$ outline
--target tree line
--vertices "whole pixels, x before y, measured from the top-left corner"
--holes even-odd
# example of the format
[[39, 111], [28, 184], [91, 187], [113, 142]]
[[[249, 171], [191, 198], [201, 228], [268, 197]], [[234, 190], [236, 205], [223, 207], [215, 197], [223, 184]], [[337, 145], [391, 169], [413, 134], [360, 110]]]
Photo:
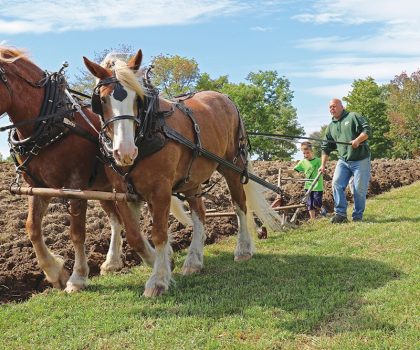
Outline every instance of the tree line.
[[[152, 82], [159, 90], [163, 97], [170, 98], [192, 91], [213, 90], [227, 94], [236, 104], [244, 121], [247, 130], [296, 136], [305, 134], [304, 128], [299, 124], [296, 109], [292, 103], [294, 95], [287, 78], [273, 70], [250, 72], [243, 83], [230, 83], [227, 74], [213, 79], [208, 73], [200, 72], [199, 66], [195, 59], [172, 55], [160, 55], [152, 58], [150, 63], [153, 67], [151, 78]], [[360, 113], [367, 118], [374, 133], [369, 141], [373, 158], [414, 158], [420, 156], [420, 69], [410, 75], [402, 73], [386, 84], [380, 85], [371, 77], [354, 81], [350, 92], [343, 98], [348, 110]], [[289, 160], [297, 150], [296, 143], [288, 141], [277, 141], [260, 137], [250, 137], [252, 148], [251, 152], [254, 159], [263, 160]], [[91, 95], [95, 82], [91, 75], [85, 70], [81, 70], [72, 86], [75, 89]], [[130, 46], [121, 45], [116, 49], [109, 49], [95, 55], [94, 60], [100, 63], [109, 52], [120, 52], [123, 59], [131, 57], [135, 52]], [[324, 124], [317, 132], [311, 133], [311, 137], [322, 138], [326, 127]], [[320, 155], [319, 145], [315, 145], [315, 152]]]

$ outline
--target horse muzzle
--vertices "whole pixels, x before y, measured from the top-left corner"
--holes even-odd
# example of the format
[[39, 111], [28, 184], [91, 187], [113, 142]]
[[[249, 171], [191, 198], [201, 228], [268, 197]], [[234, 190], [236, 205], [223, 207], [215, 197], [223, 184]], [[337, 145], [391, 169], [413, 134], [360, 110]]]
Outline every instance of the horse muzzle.
[[135, 146], [129, 149], [114, 149], [113, 152], [113, 156], [118, 166], [129, 166], [133, 165], [134, 162], [137, 157], [138, 153], [138, 148]]

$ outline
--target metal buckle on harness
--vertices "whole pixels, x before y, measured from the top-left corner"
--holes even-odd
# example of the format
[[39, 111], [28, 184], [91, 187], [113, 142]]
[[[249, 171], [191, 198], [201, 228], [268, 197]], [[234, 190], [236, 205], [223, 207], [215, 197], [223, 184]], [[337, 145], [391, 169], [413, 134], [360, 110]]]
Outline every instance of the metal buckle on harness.
[[30, 153], [33, 155], [38, 155], [39, 151], [43, 148], [41, 147], [39, 147], [36, 143], [32, 149], [31, 149]]
[[8, 82], [5, 69], [2, 67], [0, 67], [0, 75], [2, 79], [3, 82], [6, 83]]
[[75, 128], [76, 126], [76, 124], [68, 119], [69, 118], [63, 118], [63, 123], [70, 126]]
[[17, 174], [15, 180], [11, 182], [9, 188], [9, 192], [13, 195], [17, 194], [13, 191], [12, 190], [13, 187], [20, 188], [20, 184], [19, 186], [21, 176], [21, 172], [19, 171], [17, 171]]

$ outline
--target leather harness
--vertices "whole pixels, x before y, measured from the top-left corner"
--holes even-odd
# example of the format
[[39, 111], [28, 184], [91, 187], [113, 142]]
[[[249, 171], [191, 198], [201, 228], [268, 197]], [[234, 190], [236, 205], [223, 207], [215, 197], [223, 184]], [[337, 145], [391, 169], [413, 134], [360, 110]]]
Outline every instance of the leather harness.
[[[47, 187], [44, 182], [28, 170], [28, 166], [31, 161], [41, 150], [53, 144], [58, 142], [72, 132], [98, 145], [98, 140], [87, 131], [75, 123], [74, 118], [74, 112], [77, 110], [64, 92], [68, 86], [62, 70], [58, 72], [54, 73], [45, 72], [43, 78], [37, 82], [33, 82], [28, 80], [16, 72], [9, 73], [19, 77], [31, 86], [37, 88], [45, 88], [45, 92], [43, 101], [38, 118], [26, 120], [0, 128], [0, 131], [9, 130], [8, 141], [10, 149], [10, 154], [15, 164], [17, 174], [26, 173], [32, 180], [36, 186]], [[22, 140], [18, 138], [17, 127], [25, 124], [34, 124], [34, 130], [31, 136]], [[10, 97], [13, 97], [13, 91], [10, 86], [7, 78], [5, 68], [0, 66], [0, 79], [7, 87]], [[96, 176], [97, 168], [97, 164], [95, 164], [89, 181], [89, 185], [93, 184]]]
[[[243, 123], [238, 110], [238, 117], [240, 121], [240, 127], [238, 128], [239, 142], [238, 152], [234, 159], [233, 164], [203, 148], [200, 136], [200, 127], [195, 118], [192, 110], [185, 105], [184, 101], [193, 97], [195, 93], [188, 93], [175, 97], [171, 109], [166, 111], [159, 111], [159, 91], [151, 85], [147, 75], [143, 79], [144, 87], [146, 91], [144, 101], [138, 97], [137, 104], [137, 117], [126, 115], [116, 116], [104, 122], [102, 107], [99, 92], [99, 87], [110, 84], [121, 84], [114, 75], [99, 81], [93, 92], [91, 105], [94, 112], [102, 115], [102, 128], [100, 134], [100, 148], [104, 161], [125, 180], [128, 192], [136, 193], [129, 174], [135, 167], [138, 161], [158, 151], [164, 147], [168, 139], [182, 144], [192, 150], [193, 155], [187, 169], [186, 175], [173, 187], [173, 194], [181, 199], [187, 199], [183, 195], [177, 192], [182, 185], [189, 182], [193, 163], [197, 157], [203, 156], [231, 169], [241, 174], [241, 183], [248, 183], [249, 175], [247, 169], [248, 142]], [[139, 154], [134, 162], [126, 171], [117, 165], [112, 153], [112, 141], [106, 132], [107, 126], [116, 121], [124, 119], [133, 120], [136, 124], [135, 143], [139, 150]], [[176, 107], [191, 120], [195, 141], [191, 141], [166, 124], [165, 119], [174, 113]], [[239, 157], [243, 160], [245, 167], [241, 168], [235, 165]]]

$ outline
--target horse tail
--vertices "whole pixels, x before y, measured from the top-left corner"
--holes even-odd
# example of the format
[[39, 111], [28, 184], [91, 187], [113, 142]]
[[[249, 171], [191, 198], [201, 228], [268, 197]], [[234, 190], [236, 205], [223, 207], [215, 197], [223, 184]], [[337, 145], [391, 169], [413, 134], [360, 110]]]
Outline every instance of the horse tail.
[[175, 218], [185, 226], [193, 226], [193, 223], [191, 218], [186, 212], [184, 209], [183, 202], [179, 199], [176, 197], [172, 196], [171, 199], [170, 211], [175, 217]]
[[[255, 227], [253, 216], [253, 212], [257, 216], [268, 229], [272, 231], [281, 231], [283, 228], [283, 222], [280, 216], [276, 211], [271, 208], [264, 195], [265, 188], [257, 183], [251, 180], [246, 184], [244, 184], [244, 189], [246, 197], [247, 211], [247, 215], [248, 227]], [[248, 161], [248, 172], [253, 173], [251, 162], [252, 161]]]

